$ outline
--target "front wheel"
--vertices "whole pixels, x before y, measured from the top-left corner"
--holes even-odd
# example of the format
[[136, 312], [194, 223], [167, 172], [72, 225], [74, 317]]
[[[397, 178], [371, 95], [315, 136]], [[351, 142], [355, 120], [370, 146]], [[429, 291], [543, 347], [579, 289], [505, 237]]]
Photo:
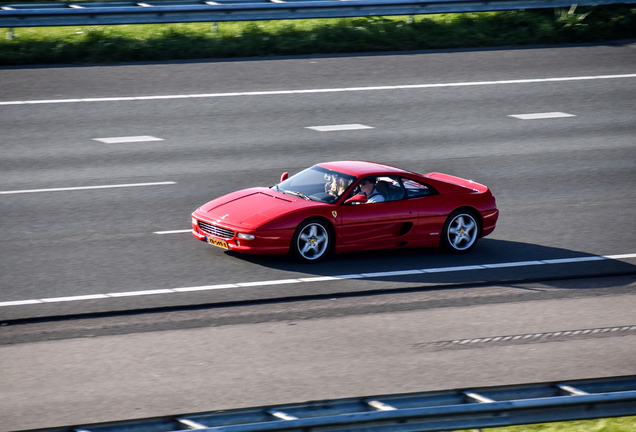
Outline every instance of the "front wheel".
[[306, 263], [313, 262], [317, 262], [321, 260], [328, 254], [331, 243], [331, 236], [330, 231], [325, 222], [315, 219], [310, 219], [299, 225], [292, 239], [291, 249], [294, 256], [299, 260]]
[[471, 211], [454, 211], [448, 218], [444, 225], [442, 240], [442, 246], [447, 250], [454, 253], [463, 253], [467, 252], [475, 246], [479, 237], [480, 229], [479, 221]]

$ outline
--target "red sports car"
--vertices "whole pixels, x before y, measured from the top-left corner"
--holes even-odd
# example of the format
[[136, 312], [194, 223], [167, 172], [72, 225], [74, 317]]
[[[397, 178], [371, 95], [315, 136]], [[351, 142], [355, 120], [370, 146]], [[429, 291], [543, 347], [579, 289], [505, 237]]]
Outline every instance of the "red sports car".
[[289, 178], [286, 172], [281, 177], [281, 182], [271, 187], [257, 187], [234, 192], [210, 201], [192, 214], [193, 235], [200, 240], [225, 249], [250, 254], [282, 254], [291, 253], [302, 262], [317, 262], [329, 254], [372, 249], [418, 247], [442, 247], [454, 253], [466, 252], [474, 247], [478, 239], [491, 233], [495, 228], [498, 216], [495, 198], [487, 187], [472, 181], [440, 173], [419, 174], [383, 164], [360, 161], [341, 161], [317, 164]]

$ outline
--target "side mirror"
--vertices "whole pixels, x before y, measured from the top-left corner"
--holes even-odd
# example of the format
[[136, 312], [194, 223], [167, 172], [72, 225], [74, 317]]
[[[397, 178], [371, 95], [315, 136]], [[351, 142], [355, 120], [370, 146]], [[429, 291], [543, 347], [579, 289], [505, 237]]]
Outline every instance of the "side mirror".
[[366, 195], [360, 194], [359, 194], [347, 199], [344, 203], [345, 205], [350, 204], [362, 204], [367, 203], [368, 199]]
[[288, 179], [288, 172], [285, 172], [281, 175], [280, 182], [282, 182]]

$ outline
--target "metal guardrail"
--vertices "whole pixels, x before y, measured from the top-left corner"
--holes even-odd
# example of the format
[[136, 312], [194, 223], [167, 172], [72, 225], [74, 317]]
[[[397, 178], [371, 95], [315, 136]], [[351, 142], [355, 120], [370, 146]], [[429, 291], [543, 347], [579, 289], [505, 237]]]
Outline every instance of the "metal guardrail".
[[164, 432], [187, 430], [203, 430], [211, 432], [333, 432], [356, 431], [392, 432], [443, 431], [610, 417], [636, 415], [636, 375], [609, 378], [454, 390], [333, 400], [172, 416], [38, 430], [44, 432]]
[[213, 22], [354, 17], [474, 12], [569, 7], [574, 3], [581, 6], [636, 3], [636, 0], [432, 0], [226, 0], [174, 0], [142, 1], [136, 2], [78, 2], [23, 4], [0, 3], [0, 27], [16, 28], [21, 27], [140, 24], [186, 22]]

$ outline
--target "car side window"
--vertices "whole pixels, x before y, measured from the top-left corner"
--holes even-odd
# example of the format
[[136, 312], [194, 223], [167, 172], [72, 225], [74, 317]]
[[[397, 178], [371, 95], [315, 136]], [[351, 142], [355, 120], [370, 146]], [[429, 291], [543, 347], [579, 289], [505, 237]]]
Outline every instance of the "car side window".
[[[405, 192], [398, 176], [375, 176], [362, 179], [351, 192], [350, 197], [357, 194], [365, 194], [370, 198], [368, 203], [387, 202], [403, 199], [405, 196]], [[366, 183], [369, 183], [373, 186], [363, 185]]]
[[408, 198], [416, 198], [421, 197], [428, 196], [433, 194], [433, 190], [428, 186], [424, 184], [411, 179], [406, 178], [402, 178], [402, 182], [406, 191]]
[[405, 194], [403, 187], [397, 176], [378, 176], [376, 182], [376, 190], [385, 197], [385, 201], [392, 201], [399, 200], [404, 198]]

